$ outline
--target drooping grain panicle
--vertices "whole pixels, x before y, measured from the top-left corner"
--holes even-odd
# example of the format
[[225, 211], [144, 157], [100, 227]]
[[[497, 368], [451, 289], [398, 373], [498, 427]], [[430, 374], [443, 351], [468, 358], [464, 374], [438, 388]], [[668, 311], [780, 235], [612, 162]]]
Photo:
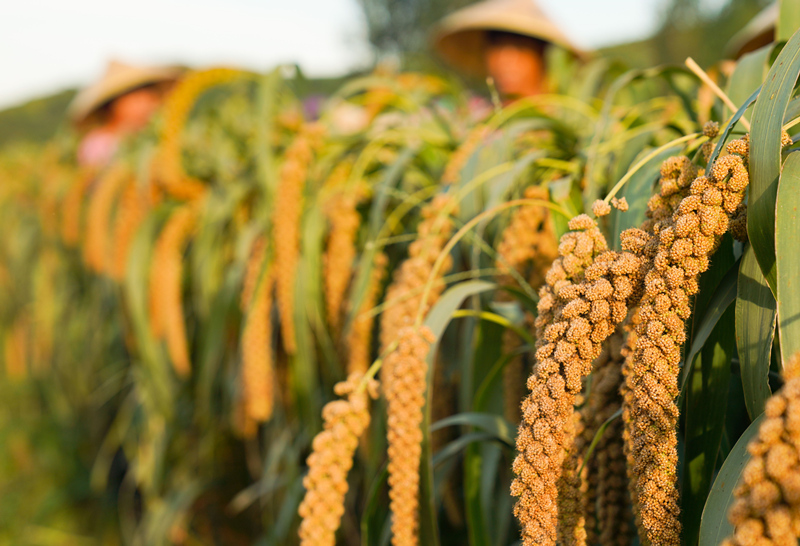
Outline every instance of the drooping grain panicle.
[[[498, 257], [495, 264], [501, 273], [498, 279], [499, 285], [516, 284], [508, 271], [514, 269], [529, 282], [532, 288], [538, 289], [543, 283], [545, 274], [550, 265], [558, 255], [556, 236], [552, 226], [549, 209], [545, 206], [533, 205], [523, 205], [514, 212], [508, 225], [504, 231], [497, 249]], [[524, 191], [525, 199], [548, 200], [548, 192], [546, 188], [531, 186]]]
[[246, 265], [242, 285], [242, 290], [240, 300], [240, 308], [245, 314], [252, 303], [254, 295], [261, 279], [267, 255], [267, 239], [265, 235], [258, 235], [252, 243]]
[[280, 179], [275, 200], [273, 216], [273, 246], [275, 251], [276, 292], [284, 349], [289, 354], [295, 354], [296, 348], [294, 314], [295, 296], [294, 292], [300, 248], [300, 226], [303, 209], [303, 197], [309, 165], [313, 158], [314, 150], [322, 136], [321, 125], [308, 124], [303, 127], [286, 151], [284, 161], [280, 169]]
[[187, 376], [191, 369], [182, 300], [182, 286], [184, 251], [197, 221], [197, 210], [186, 204], [173, 212], [159, 236], [154, 249], [151, 264], [149, 282], [150, 308], [150, 322], [152, 331], [156, 337], [165, 339], [168, 353], [176, 373], [181, 376]]
[[242, 77], [244, 73], [239, 70], [227, 68], [212, 68], [204, 70], [192, 72], [182, 78], [165, 100], [161, 125], [157, 180], [164, 190], [174, 198], [184, 200], [193, 200], [203, 195], [208, 187], [204, 182], [188, 175], [184, 169], [182, 160], [183, 130], [193, 107], [202, 93], [215, 86], [230, 82]]
[[[509, 271], [514, 270], [522, 277], [526, 279], [531, 288], [538, 290], [544, 281], [545, 273], [558, 254], [556, 237], [551, 222], [549, 209], [545, 206], [531, 205], [523, 205], [515, 211], [503, 233], [497, 249], [498, 257], [495, 264], [500, 273], [497, 279], [498, 284], [505, 286], [519, 285]], [[504, 415], [511, 423], [520, 424], [520, 401], [524, 395], [524, 356], [520, 354], [512, 357], [503, 369], [504, 403]], [[512, 354], [521, 344], [519, 336], [509, 329], [503, 333], [503, 354]], [[526, 199], [548, 200], [547, 188], [532, 186], [525, 190], [524, 195]], [[497, 296], [500, 301], [508, 300], [512, 297], [504, 291], [499, 291]], [[531, 313], [526, 313], [525, 322], [532, 323], [533, 319]]]
[[[539, 313], [535, 323], [537, 341], [534, 370], [528, 381], [529, 395], [522, 404], [523, 418], [517, 438], [517, 456], [512, 467], [517, 476], [512, 485], [512, 495], [519, 497], [514, 512], [521, 524], [523, 545], [555, 545], [558, 538], [568, 544], [581, 544], [585, 537], [580, 528], [581, 515], [575, 513], [580, 504], [567, 503], [562, 512], [557, 505], [559, 482], [562, 478], [565, 456], [573, 447], [575, 438], [570, 426], [576, 396], [581, 390], [583, 378], [590, 373], [593, 360], [600, 354], [602, 344], [626, 316], [628, 309], [641, 294], [637, 287], [643, 274], [641, 253], [649, 238], [647, 233], [636, 228], [622, 233], [622, 252], [608, 251], [606, 243], [595, 222], [584, 214], [571, 220], [569, 226], [572, 231], [564, 235], [559, 246], [560, 257], [553, 263], [540, 292]], [[574, 486], [576, 481], [569, 475], [563, 478]], [[574, 498], [574, 491], [567, 498]]]
[[127, 183], [131, 180], [132, 174], [129, 167], [121, 161], [111, 165], [99, 179], [89, 198], [86, 223], [86, 233], [83, 251], [84, 261], [89, 269], [96, 273], [105, 273], [111, 265], [107, 259], [111, 249], [109, 237], [110, 231], [111, 215], [115, 201]]
[[[673, 215], [684, 198], [689, 195], [691, 183], [698, 173], [696, 166], [684, 155], [668, 158], [661, 166], [658, 190], [648, 201], [647, 218], [640, 228], [650, 235], [649, 243], [644, 247], [642, 255], [645, 269], [650, 269], [658, 248], [658, 234], [671, 224]], [[642, 523], [638, 500], [637, 485], [637, 476], [634, 470], [634, 456], [632, 452], [632, 440], [634, 433], [632, 428], [631, 409], [634, 394], [624, 380], [619, 389], [623, 397], [622, 415], [623, 443], [628, 481], [628, 488], [632, 510], [640, 538], [646, 535]], [[627, 337], [621, 351], [625, 359], [623, 366], [623, 376], [628, 377], [633, 367], [633, 349], [637, 336], [635, 327], [639, 320], [638, 309], [634, 309], [631, 317], [625, 326]], [[644, 285], [637, 288], [644, 294]]]
[[441, 179], [443, 185], [450, 185], [456, 183], [459, 179], [461, 174], [461, 170], [465, 167], [470, 157], [474, 154], [478, 147], [491, 133], [491, 128], [484, 123], [473, 128], [469, 133], [466, 138], [452, 154], [446, 166]]
[[[560, 470], [561, 460], [554, 462], [541, 457], [541, 444], [536, 449], [529, 445], [545, 438], [533, 438], [526, 422], [531, 417], [529, 397], [523, 404], [523, 422], [520, 426], [517, 448], [520, 454], [514, 464], [514, 470], [519, 476], [512, 486], [512, 494], [521, 498], [514, 510], [520, 520], [524, 537], [529, 536], [534, 540], [550, 540], [555, 544], [557, 511], [556, 504], [557, 494], [556, 483], [559, 473], [552, 470], [552, 476], [546, 476], [546, 471], [557, 466]], [[557, 258], [547, 276], [547, 283], [540, 291], [539, 316], [536, 321], [537, 346], [543, 344], [544, 327], [555, 317], [555, 284], [558, 280], [579, 277], [584, 267], [590, 264], [595, 255], [608, 248], [602, 236], [588, 217], [572, 220], [572, 228], [588, 230], [569, 233], [563, 237], [559, 250], [561, 257]], [[563, 395], [551, 402], [552, 410], [558, 411], [563, 420], [557, 432], [549, 437], [551, 441], [550, 454], [554, 457], [564, 450], [564, 430], [572, 411], [572, 401]], [[536, 523], [527, 516], [529, 511], [538, 511], [542, 521], [548, 521], [548, 526], [537, 529]], [[537, 488], [538, 499], [541, 503], [534, 506], [526, 490], [526, 481], [530, 482], [530, 486]], [[535, 476], [530, 474], [530, 470], [542, 472], [544, 480], [534, 483]], [[559, 395], [558, 386], [554, 384], [555, 395]], [[562, 265], [565, 261], [569, 275]], [[579, 239], [581, 244], [575, 251]], [[527, 451], [531, 451], [529, 462]], [[535, 465], [530, 469], [524, 468], [530, 465]], [[532, 378], [538, 375], [535, 370]]]
[[758, 434], [746, 447], [752, 457], [743, 470], [740, 481], [734, 490], [735, 501], [728, 514], [729, 520], [735, 528], [733, 535], [722, 542], [722, 546], [780, 545], [795, 545], [800, 534], [800, 352], [785, 363], [783, 371], [784, 386], [767, 401], [765, 408], [765, 417], [759, 428]]
[[145, 218], [150, 205], [150, 201], [146, 188], [140, 188], [136, 178], [131, 178], [127, 183], [120, 197], [113, 227], [113, 246], [110, 250], [109, 276], [119, 282], [123, 281], [126, 272], [128, 257], [132, 243], [138, 229]]
[[298, 511], [302, 519], [299, 528], [300, 546], [335, 546], [335, 536], [345, 510], [344, 502], [348, 488], [347, 475], [353, 464], [353, 457], [360, 438], [370, 421], [368, 398], [377, 396], [377, 382], [371, 381], [366, 391], [358, 390], [363, 375], [354, 374], [335, 387], [338, 396], [347, 396], [347, 400], [338, 400], [328, 403], [323, 409], [324, 428], [312, 441], [312, 451], [307, 460], [309, 470], [303, 481], [306, 492]]
[[425, 307], [421, 309], [424, 286], [428, 281], [437, 257], [451, 236], [453, 229], [453, 222], [449, 214], [456, 214], [451, 202], [452, 197], [441, 193], [421, 209], [422, 219], [417, 227], [417, 238], [409, 247], [409, 256], [396, 271], [385, 297], [387, 307], [381, 316], [380, 327], [381, 350], [385, 351], [397, 337], [400, 329], [413, 323], [418, 314], [425, 316], [445, 288], [441, 278], [452, 265], [449, 256], [434, 279]]
[[[646, 540], [653, 544], [680, 544], [680, 530], [678, 494], [676, 485], [677, 463], [677, 421], [679, 411], [676, 404], [682, 345], [685, 341], [685, 324], [691, 315], [690, 298], [698, 292], [698, 276], [708, 269], [709, 261], [742, 202], [749, 180], [747, 164], [750, 140], [746, 137], [726, 144], [728, 155], [720, 157], [708, 170], [707, 176], [699, 176], [691, 182], [690, 195], [682, 199], [671, 219], [660, 231], [652, 266], [645, 276], [645, 292], [640, 304], [632, 366], [627, 368], [626, 387], [629, 395], [625, 400], [629, 407], [631, 449], [637, 493], [638, 510]], [[784, 133], [784, 144], [791, 142]]]
[[348, 374], [365, 374], [371, 362], [372, 333], [375, 319], [370, 313], [377, 304], [388, 260], [384, 253], [378, 253], [375, 258], [370, 278], [360, 306], [359, 312], [355, 317], [347, 339], [347, 349], [348, 355], [347, 368]]
[[[329, 181], [333, 194], [324, 210], [331, 226], [323, 259], [326, 313], [329, 324], [335, 337], [340, 332], [344, 298], [351, 279], [354, 261], [357, 253], [356, 238], [361, 222], [361, 217], [357, 210], [359, 196], [356, 190], [347, 187], [335, 181]], [[331, 177], [347, 179], [350, 169], [349, 162], [344, 162], [337, 167]]]
[[15, 319], [12, 325], [5, 333], [3, 344], [3, 353], [5, 365], [6, 378], [18, 381], [23, 379], [27, 376], [29, 364], [30, 322], [27, 313], [20, 313]]
[[254, 245], [254, 249], [246, 271], [242, 302], [245, 319], [242, 335], [242, 366], [241, 375], [244, 403], [245, 419], [259, 423], [268, 421], [272, 417], [274, 402], [275, 375], [272, 350], [272, 327], [271, 316], [273, 300], [272, 296], [274, 281], [273, 271], [267, 262], [265, 239], [261, 237]]
[[426, 392], [427, 356], [435, 337], [427, 327], [405, 327], [400, 330], [397, 348], [388, 355], [384, 362], [387, 372], [384, 390], [387, 401], [387, 425], [390, 510], [392, 514], [392, 546], [416, 546], [419, 542], [419, 489], [422, 442], [423, 437], [421, 427]]
[[[586, 501], [594, 504], [588, 509], [594, 511], [597, 528], [597, 540], [602, 544], [625, 546], [631, 543], [632, 531], [630, 526], [631, 510], [627, 493], [627, 472], [623, 441], [622, 419], [615, 419], [606, 427], [595, 448], [593, 457], [594, 463], [590, 468], [594, 496]], [[618, 327], [616, 332], [608, 339], [600, 355], [593, 364], [590, 395], [581, 411], [586, 428], [585, 440], [591, 442], [606, 421], [612, 418], [622, 405], [620, 386], [622, 382], [622, 367], [625, 359], [623, 353], [624, 335], [622, 327]]]
[[77, 175], [68, 188], [64, 197], [61, 209], [61, 237], [65, 245], [70, 246], [77, 246], [80, 240], [81, 233], [82, 209], [86, 193], [90, 187], [96, 176], [95, 170], [86, 168], [78, 171]]

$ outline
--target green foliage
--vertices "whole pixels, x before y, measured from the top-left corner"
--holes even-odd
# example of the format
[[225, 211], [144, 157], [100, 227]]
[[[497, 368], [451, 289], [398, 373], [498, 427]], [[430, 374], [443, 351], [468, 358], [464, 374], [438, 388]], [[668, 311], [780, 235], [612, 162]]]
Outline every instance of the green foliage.
[[[723, 123], [712, 161], [749, 118], [753, 124], [748, 244], [724, 238], [701, 281], [683, 354], [680, 436], [684, 542], [714, 545], [731, 532], [724, 518], [769, 390], [767, 379], [777, 323], [782, 361], [794, 352], [796, 321], [796, 155], [780, 153], [780, 127], [795, 122], [799, 40], [795, 34], [779, 55], [760, 89], [770, 56], [763, 50], [744, 59], [727, 83], [739, 111], [728, 118], [720, 100], [701, 113], [697, 107], [698, 79], [677, 67], [627, 71], [599, 60], [579, 68], [564, 58], [553, 74], [559, 94], [524, 99], [478, 116], [468, 107], [463, 88], [441, 78], [415, 73], [371, 75], [347, 82], [323, 104], [319, 120], [304, 119], [296, 88], [276, 74], [247, 74], [191, 98], [191, 115], [180, 133], [180, 167], [204, 186], [196, 202], [173, 197], [158, 176], [163, 118], [125, 144], [115, 162], [134, 166], [134, 183], [154, 195], [133, 237], [124, 278], [119, 282], [83, 263], [86, 241], [69, 242], [61, 226], [74, 215], [87, 221], [103, 177], [86, 191], [78, 211], [66, 207], [84, 173], [72, 163], [73, 142], [9, 148], [0, 155], [0, 210], [5, 222], [0, 248], [0, 540], [12, 543], [295, 544], [308, 457], [322, 424], [321, 411], [348, 372], [349, 333], [363, 315], [378, 316], [399, 303], [381, 297], [391, 278], [381, 280], [374, 308], [362, 309], [379, 252], [385, 254], [394, 272], [424, 240], [422, 210], [442, 192], [452, 200], [454, 228], [415, 286], [428, 299], [407, 320], [430, 328], [435, 339], [429, 353], [420, 474], [420, 538], [422, 544], [513, 544], [517, 541], [510, 491], [515, 433], [505, 402], [531, 371], [538, 282], [533, 267], [501, 271], [511, 257], [500, 248], [519, 211], [538, 210], [545, 219], [537, 234], [553, 249], [569, 218], [588, 211], [596, 198], [626, 197], [631, 209], [598, 220], [610, 246], [618, 248], [621, 231], [640, 224], [664, 159], [680, 153], [707, 167], [700, 119], [711, 116]], [[287, 150], [319, 128], [324, 129], [303, 172], [292, 324], [297, 332], [298, 351], [288, 353], [280, 340], [287, 324], [272, 310], [273, 335], [263, 342], [273, 352], [275, 405], [270, 420], [260, 423], [242, 421], [244, 330], [250, 315], [244, 297], [254, 240], [267, 240], [266, 264], [275, 259], [276, 192], [287, 182]], [[372, 402], [370, 427], [356, 453], [338, 539], [340, 544], [386, 545], [389, 529], [385, 402]], [[158, 285], [156, 250], [173, 214], [192, 208], [197, 223], [180, 255], [178, 320], [184, 323], [192, 370], [187, 378], [175, 372], [150, 302]], [[327, 302], [331, 204], [338, 193], [357, 196], [353, 262], [344, 268], [348, 279], [340, 329], [328, 324]], [[585, 469], [601, 461], [604, 434], [622, 413], [610, 416], [581, 452]], [[374, 376], [394, 346], [378, 348], [376, 328], [368, 350]], [[110, 233], [124, 210], [117, 195], [101, 229]], [[519, 365], [518, 385], [500, 379]], [[333, 175], [342, 164], [350, 168], [338, 183]], [[437, 276], [444, 276], [442, 295], [435, 299]], [[541, 199], [525, 196], [531, 187], [539, 187]], [[431, 212], [439, 220], [452, 212], [444, 209]], [[119, 241], [108, 238], [108, 255]]]

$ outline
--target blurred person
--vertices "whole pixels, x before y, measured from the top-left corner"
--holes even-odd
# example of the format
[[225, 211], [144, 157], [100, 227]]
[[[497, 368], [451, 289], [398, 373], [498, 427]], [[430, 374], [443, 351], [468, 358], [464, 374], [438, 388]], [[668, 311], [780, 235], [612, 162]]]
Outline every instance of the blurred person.
[[84, 166], [101, 167], [109, 162], [114, 155], [122, 139], [144, 128], [163, 101], [167, 92], [183, 73], [183, 69], [175, 67], [137, 66], [111, 60], [100, 80], [82, 90], [71, 103], [68, 113], [73, 124], [84, 133], [78, 148], [78, 163]]
[[470, 76], [490, 77], [504, 101], [541, 94], [547, 92], [546, 49], [552, 45], [560, 46], [578, 56], [582, 55], [555, 24], [549, 20], [533, 0], [486, 0], [457, 11], [443, 19], [434, 33], [433, 44], [440, 56], [455, 68]]

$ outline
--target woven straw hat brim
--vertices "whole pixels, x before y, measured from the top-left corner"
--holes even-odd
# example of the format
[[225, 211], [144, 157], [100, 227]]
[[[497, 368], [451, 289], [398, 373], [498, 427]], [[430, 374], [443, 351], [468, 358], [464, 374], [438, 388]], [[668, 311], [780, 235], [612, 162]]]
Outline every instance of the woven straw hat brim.
[[75, 123], [82, 123], [97, 110], [110, 101], [126, 93], [143, 86], [177, 80], [186, 70], [180, 67], [156, 67], [134, 66], [123, 63], [112, 61], [101, 79], [80, 91], [70, 105], [67, 112], [70, 119]]
[[582, 57], [584, 53], [573, 44], [555, 24], [549, 20], [532, 0], [488, 0], [465, 8], [454, 13], [442, 20], [433, 34], [433, 46], [442, 58], [465, 73], [476, 76], [485, 76], [486, 72], [484, 56], [485, 52], [487, 31], [503, 31], [533, 37], [562, 47]]

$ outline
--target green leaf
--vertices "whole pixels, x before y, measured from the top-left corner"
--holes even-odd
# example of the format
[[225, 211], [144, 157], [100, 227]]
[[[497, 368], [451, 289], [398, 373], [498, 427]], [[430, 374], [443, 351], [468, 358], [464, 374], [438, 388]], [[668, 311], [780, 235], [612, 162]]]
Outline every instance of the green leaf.
[[[737, 62], [736, 67], [728, 82], [726, 89], [726, 93], [732, 101], [734, 105], [740, 105], [748, 104], [748, 99], [752, 96], [753, 92], [758, 90], [764, 80], [769, 57], [772, 46], [770, 45], [746, 54]], [[726, 116], [729, 115], [726, 108]]]
[[[620, 246], [619, 235], [626, 229], [639, 226], [644, 219], [648, 201], [653, 192], [653, 185], [659, 175], [661, 163], [669, 157], [680, 152], [681, 146], [676, 146], [665, 150], [652, 158], [639, 169], [626, 183], [620, 192], [619, 198], [624, 196], [630, 208], [625, 212], [613, 208], [609, 218], [611, 239], [613, 248], [618, 250]], [[641, 159], [653, 150], [645, 147], [631, 164], [634, 165]]]
[[759, 86], [739, 108], [732, 118], [725, 127], [718, 138], [718, 142], [709, 158], [708, 163], [710, 165], [714, 163], [725, 145], [728, 136], [739, 121], [745, 112], [759, 96], [762, 88]]
[[719, 320], [699, 355], [700, 365], [693, 368], [686, 394], [686, 402], [683, 485], [681, 496], [682, 507], [681, 514], [685, 544], [689, 546], [697, 544], [701, 512], [710, 489], [718, 455], [724, 426], [727, 403], [731, 361], [735, 351], [735, 344], [730, 332], [734, 326], [734, 310], [729, 307]]
[[[423, 433], [422, 456], [420, 471], [420, 543], [432, 546], [439, 546], [439, 540], [437, 511], [434, 495], [433, 469], [430, 436], [431, 411], [432, 403], [432, 388], [428, 388], [426, 405], [422, 427]], [[433, 385], [435, 357], [442, 336], [454, 313], [466, 298], [497, 288], [496, 284], [478, 280], [473, 280], [457, 284], [446, 291], [429, 312], [424, 323], [433, 333], [435, 340], [431, 346], [428, 357], [428, 370], [427, 385]]]
[[781, 177], [777, 199], [777, 210], [775, 240], [777, 259], [777, 302], [778, 322], [780, 330], [780, 349], [783, 363], [800, 350], [800, 290], [798, 284], [800, 268], [800, 253], [798, 253], [798, 234], [800, 234], [800, 219], [797, 212], [800, 207], [800, 154], [793, 153], [787, 158]]
[[480, 444], [472, 443], [467, 448], [464, 459], [464, 483], [465, 509], [469, 535], [469, 541], [472, 546], [490, 546], [491, 542], [490, 538], [489, 523], [482, 501], [482, 476], [487, 469], [483, 469], [484, 459]]
[[778, 56], [769, 72], [753, 111], [750, 156], [750, 183], [747, 224], [749, 239], [765, 277], [774, 294], [777, 289], [777, 277], [775, 259], [775, 209], [781, 165], [781, 129], [787, 106], [800, 70], [800, 33], [795, 33]]
[[709, 304], [705, 314], [699, 326], [695, 331], [692, 341], [691, 349], [684, 360], [683, 378], [681, 388], [681, 392], [683, 397], [695, 357], [699, 354], [725, 312], [736, 299], [738, 271], [738, 267], [731, 267], [719, 284]]
[[460, 425], [473, 426], [493, 435], [494, 437], [510, 446], [515, 445], [515, 434], [514, 426], [501, 416], [489, 413], [469, 412], [453, 415], [438, 421], [431, 426], [430, 430], [435, 431], [450, 426]]
[[382, 503], [382, 499], [380, 493], [384, 489], [388, 479], [388, 462], [382, 466], [382, 467], [373, 481], [369, 489], [368, 498], [361, 517], [361, 542], [362, 546], [368, 546], [377, 542], [377, 537], [372, 537], [378, 533], [374, 530], [378, 525], [378, 521], [376, 515]]
[[454, 456], [472, 444], [478, 442], [492, 441], [497, 439], [493, 434], [484, 432], [474, 432], [465, 434], [450, 442], [438, 451], [433, 458], [433, 466], [438, 467], [448, 459]]
[[792, 35], [800, 28], [800, 3], [795, 0], [780, 0], [779, 16], [777, 21], [775, 35], [777, 41], [784, 41], [789, 40]]
[[592, 440], [585, 453], [584, 460], [578, 473], [579, 475], [582, 474], [585, 466], [590, 459], [597, 445], [604, 435], [608, 427], [612, 423], [622, 415], [622, 407], [616, 411], [608, 418], [601, 425], [597, 430]]
[[747, 450], [747, 445], [757, 434], [763, 417], [762, 413], [747, 429], [739, 439], [726, 459], [719, 472], [710, 491], [702, 514], [699, 538], [699, 545], [717, 545], [733, 533], [733, 527], [728, 521], [727, 516], [729, 509], [733, 502], [733, 492], [745, 466], [750, 459], [750, 455]]
[[763, 412], [766, 399], [771, 395], [768, 380], [770, 357], [776, 322], [776, 302], [759, 267], [752, 247], [748, 245], [744, 252], [739, 271], [737, 291], [735, 327], [742, 385], [746, 407], [751, 420]]

